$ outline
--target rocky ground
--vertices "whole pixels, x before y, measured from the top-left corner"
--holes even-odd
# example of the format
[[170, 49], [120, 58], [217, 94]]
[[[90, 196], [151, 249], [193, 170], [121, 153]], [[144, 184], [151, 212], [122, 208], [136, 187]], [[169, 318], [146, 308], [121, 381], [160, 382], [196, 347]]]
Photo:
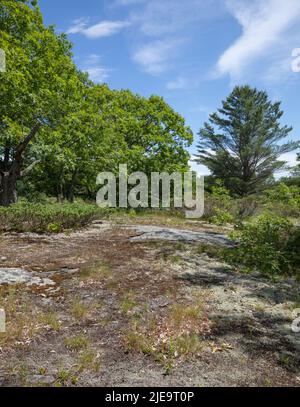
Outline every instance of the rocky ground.
[[294, 333], [291, 328], [296, 309], [300, 307], [299, 285], [292, 280], [275, 283], [258, 276], [241, 274], [209, 257], [202, 248], [203, 244], [231, 246], [224, 231], [198, 222], [167, 226], [145, 220], [137, 223], [133, 218], [128, 225], [121, 221], [107, 222], [96, 222], [87, 229], [72, 233], [55, 235], [9, 234], [0, 236], [0, 307], [5, 309], [7, 315], [6, 334], [0, 334], [0, 385], [5, 386], [276, 386], [300, 386], [299, 360], [300, 350], [300, 333]]

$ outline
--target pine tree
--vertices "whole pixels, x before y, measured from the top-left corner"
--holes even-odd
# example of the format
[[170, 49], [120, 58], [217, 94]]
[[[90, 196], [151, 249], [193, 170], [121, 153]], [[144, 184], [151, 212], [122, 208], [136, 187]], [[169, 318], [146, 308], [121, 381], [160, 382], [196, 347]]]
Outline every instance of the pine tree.
[[197, 162], [208, 167], [214, 177], [221, 179], [226, 187], [234, 194], [242, 197], [264, 189], [276, 171], [281, 169], [287, 164], [279, 159], [282, 154], [292, 151], [300, 144], [296, 142], [278, 143], [288, 136], [293, 128], [286, 126], [281, 126], [280, 121], [283, 114], [281, 107], [281, 102], [270, 102], [267, 93], [247, 86], [235, 87], [226, 100], [222, 102], [222, 107], [217, 112], [210, 115], [209, 120], [199, 132], [200, 140], [198, 146]]

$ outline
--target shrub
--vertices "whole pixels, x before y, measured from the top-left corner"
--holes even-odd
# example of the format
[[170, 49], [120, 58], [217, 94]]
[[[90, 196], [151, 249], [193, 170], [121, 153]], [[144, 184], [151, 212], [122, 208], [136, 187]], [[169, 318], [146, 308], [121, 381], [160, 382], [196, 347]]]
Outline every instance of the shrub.
[[265, 194], [268, 200], [272, 202], [280, 202], [284, 204], [295, 206], [300, 205], [300, 188], [296, 186], [288, 186], [284, 183], [280, 183], [279, 185], [274, 188], [270, 189], [265, 192]]
[[7, 208], [0, 208], [0, 230], [5, 231], [28, 232], [32, 232], [41, 233], [45, 232], [56, 233], [69, 229], [80, 228], [85, 226], [93, 220], [100, 217], [103, 217], [109, 212], [94, 205], [84, 204], [41, 204], [19, 203]]
[[235, 207], [233, 198], [230, 195], [229, 191], [223, 186], [221, 181], [217, 179], [216, 185], [212, 186], [211, 191], [212, 192], [205, 197], [205, 212], [204, 216], [208, 221], [217, 225], [222, 225], [228, 223], [234, 223], [235, 219]]
[[237, 210], [237, 218], [240, 220], [244, 220], [258, 214], [261, 210], [262, 206], [261, 198], [260, 200], [258, 196], [250, 196], [242, 198], [236, 200]]
[[247, 269], [253, 270], [257, 270], [267, 275], [290, 274], [298, 274], [300, 265], [299, 260], [300, 235], [299, 231], [290, 221], [285, 218], [268, 214], [264, 214], [257, 218], [254, 222], [238, 226], [237, 230], [231, 234], [231, 238], [237, 241], [238, 245], [234, 248], [227, 251], [226, 256], [226, 261], [235, 265], [243, 266]]
[[296, 218], [300, 216], [300, 188], [294, 185], [290, 186], [283, 183], [281, 183], [273, 188], [266, 191], [264, 196], [265, 206], [270, 210], [277, 214], [284, 216], [292, 217]]
[[220, 226], [225, 224], [228, 223], [234, 223], [235, 219], [233, 215], [227, 211], [222, 210], [217, 208], [215, 211], [215, 215], [211, 216], [209, 220], [212, 223]]

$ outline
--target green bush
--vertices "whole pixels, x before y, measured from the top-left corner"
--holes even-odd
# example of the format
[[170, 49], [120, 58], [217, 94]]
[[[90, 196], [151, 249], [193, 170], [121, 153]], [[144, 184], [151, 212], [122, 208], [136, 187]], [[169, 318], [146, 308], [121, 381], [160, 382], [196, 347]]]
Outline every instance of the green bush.
[[209, 220], [212, 223], [219, 226], [223, 225], [227, 223], [234, 223], [235, 219], [235, 218], [232, 214], [227, 211], [226, 211], [216, 208], [215, 211], [215, 215], [211, 216]]
[[41, 233], [45, 232], [56, 233], [69, 229], [74, 229], [83, 227], [95, 219], [100, 217], [104, 217], [108, 212], [107, 210], [101, 209], [94, 205], [84, 204], [41, 204], [19, 203], [7, 208], [0, 207], [0, 230], [5, 231], [28, 232], [32, 232]]
[[283, 183], [281, 183], [273, 188], [266, 191], [264, 197], [265, 207], [269, 210], [276, 214], [293, 218], [297, 218], [300, 217], [300, 188], [296, 186], [289, 186]]
[[265, 214], [258, 217], [254, 222], [238, 226], [236, 231], [232, 233], [231, 238], [237, 242], [237, 246], [227, 251], [226, 256], [226, 261], [232, 264], [244, 267], [249, 270], [257, 270], [264, 274], [273, 276], [280, 274], [299, 275], [299, 270], [300, 266], [299, 259], [300, 236], [299, 229], [294, 226], [290, 221], [285, 218], [269, 214]]
[[204, 217], [211, 223], [218, 225], [223, 225], [227, 223], [235, 223], [235, 212], [234, 199], [230, 195], [229, 191], [225, 188], [220, 180], [216, 180], [216, 185], [212, 186], [210, 194], [206, 194], [205, 201], [205, 210]]
[[300, 206], [300, 188], [296, 186], [288, 186], [284, 183], [280, 183], [280, 184], [273, 188], [266, 191], [265, 194], [268, 200], [272, 202], [278, 202], [289, 205], [296, 206]]

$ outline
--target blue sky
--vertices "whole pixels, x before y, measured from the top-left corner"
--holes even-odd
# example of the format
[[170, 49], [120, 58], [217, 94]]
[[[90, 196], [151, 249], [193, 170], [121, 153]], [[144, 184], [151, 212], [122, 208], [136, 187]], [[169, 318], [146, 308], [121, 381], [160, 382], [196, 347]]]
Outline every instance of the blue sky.
[[[300, 140], [299, 96], [300, 92], [300, 54], [300, 0], [83, 0], [39, 0], [46, 24], [55, 24], [58, 32], [66, 31], [74, 45], [74, 60], [81, 69], [87, 71], [95, 82], [105, 82], [114, 89], [127, 88], [146, 97], [152, 94], [161, 95], [176, 110], [181, 113], [195, 134], [195, 142], [190, 152], [195, 153], [196, 134], [210, 113], [218, 108], [222, 99], [226, 97], [234, 85], [246, 83], [268, 91], [272, 100], [281, 100], [285, 114], [282, 122], [294, 127], [291, 139]], [[295, 159], [295, 154], [291, 153], [284, 157], [293, 165]]]

